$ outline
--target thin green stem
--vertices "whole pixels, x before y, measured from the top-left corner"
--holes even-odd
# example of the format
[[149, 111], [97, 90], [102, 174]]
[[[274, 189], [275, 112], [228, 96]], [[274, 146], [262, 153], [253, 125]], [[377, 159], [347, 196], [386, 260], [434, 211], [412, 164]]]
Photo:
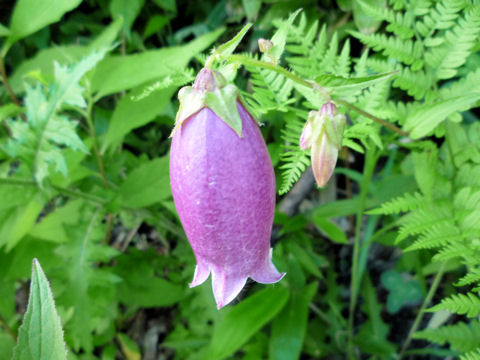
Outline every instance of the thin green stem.
[[340, 105], [342, 105], [368, 118], [395, 132], [403, 136], [408, 137], [409, 135], [408, 133], [402, 130], [394, 125], [367, 112], [346, 101], [339, 99], [335, 99], [334, 102]]
[[[0, 58], [0, 78], [4, 84], [7, 91], [7, 92], [12, 100], [17, 106], [21, 107], [21, 105], [19, 101], [9, 83], [8, 80], [4, 63], [4, 59], [1, 55]], [[23, 111], [20, 115], [24, 121], [28, 121]]]
[[17, 338], [16, 334], [14, 332], [6, 323], [2, 318], [1, 316], [0, 319], [0, 327], [3, 327], [10, 337], [16, 342]]
[[351, 275], [350, 298], [349, 311], [348, 326], [347, 330], [348, 334], [348, 346], [347, 350], [350, 359], [354, 359], [353, 337], [354, 335], [354, 318], [357, 301], [360, 278], [358, 270], [359, 255], [360, 249], [360, 241], [363, 218], [363, 214], [366, 207], [366, 202], [370, 183], [378, 157], [373, 147], [366, 150], [363, 178], [360, 184], [360, 192], [359, 196], [360, 202], [356, 217], [355, 235], [354, 239], [352, 261]]
[[318, 90], [319, 86], [313, 82], [304, 79], [294, 74], [282, 67], [276, 64], [271, 63], [260, 60], [250, 58], [246, 56], [240, 55], [234, 54], [236, 55], [229, 55], [226, 59], [233, 62], [238, 62], [244, 65], [258, 67], [274, 71], [281, 74], [295, 82], [301, 85], [314, 89]]
[[[242, 55], [235, 54], [225, 57], [226, 60], [240, 63], [247, 66], [253, 66], [274, 71], [285, 76], [286, 77], [299, 84], [315, 90], [320, 91], [328, 100], [330, 95], [326, 90], [315, 82], [306, 80], [296, 75], [279, 65], [247, 57]], [[399, 134], [400, 135], [408, 137], [410, 135], [396, 126], [365, 111], [342, 99], [335, 99], [334, 102], [338, 104], [346, 107], [366, 117]], [[216, 58], [213, 57], [209, 57], [209, 67]]]
[[439, 270], [435, 276], [431, 286], [423, 303], [413, 323], [411, 328], [398, 356], [397, 360], [401, 360], [411, 341], [414, 333], [416, 332], [423, 318], [425, 310], [429, 305], [431, 301], [437, 290], [445, 271], [446, 262], [443, 262], [441, 265]]

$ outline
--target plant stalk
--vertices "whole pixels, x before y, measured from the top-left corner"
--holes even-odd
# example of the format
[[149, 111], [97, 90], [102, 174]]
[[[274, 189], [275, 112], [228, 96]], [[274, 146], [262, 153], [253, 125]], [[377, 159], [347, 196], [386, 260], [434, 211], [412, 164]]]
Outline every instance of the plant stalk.
[[[328, 92], [322, 87], [315, 82], [306, 80], [296, 75], [279, 65], [247, 57], [242, 55], [235, 54], [226, 57], [225, 59], [233, 62], [237, 62], [247, 66], [254, 66], [274, 71], [285, 76], [286, 77], [299, 84], [318, 91], [322, 92], [323, 95], [329, 98]], [[344, 100], [336, 99], [333, 101], [338, 104], [346, 107], [364, 116], [397, 133], [402, 136], [408, 137], [410, 135], [396, 126], [365, 111]]]
[[426, 309], [429, 305], [431, 301], [437, 290], [445, 271], [446, 262], [443, 262], [439, 270], [435, 276], [431, 286], [419, 311], [413, 323], [411, 328], [398, 356], [397, 360], [401, 360], [410, 343], [412, 340], [413, 335], [417, 330], [420, 324]]
[[373, 147], [366, 150], [363, 179], [360, 184], [360, 192], [359, 196], [360, 200], [360, 204], [356, 216], [355, 236], [354, 239], [352, 259], [352, 267], [350, 293], [349, 315], [347, 331], [348, 335], [348, 345], [347, 350], [350, 359], [354, 359], [353, 336], [354, 338], [354, 318], [357, 301], [360, 278], [359, 276], [358, 267], [360, 248], [360, 240], [363, 218], [363, 213], [365, 209], [369, 186], [375, 167], [378, 157]]

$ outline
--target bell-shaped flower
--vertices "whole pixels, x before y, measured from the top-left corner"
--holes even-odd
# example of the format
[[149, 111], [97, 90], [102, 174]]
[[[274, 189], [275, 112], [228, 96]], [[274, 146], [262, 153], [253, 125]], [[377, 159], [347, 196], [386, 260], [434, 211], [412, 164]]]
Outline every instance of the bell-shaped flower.
[[338, 157], [338, 152], [341, 148], [346, 118], [344, 115], [339, 113], [335, 105], [329, 101], [323, 105], [319, 111], [312, 111], [310, 112], [300, 138], [300, 146], [303, 151], [311, 147], [311, 159], [312, 167], [315, 179], [319, 187], [323, 187], [328, 181], [333, 173]]
[[213, 291], [218, 309], [230, 303], [241, 291], [249, 277], [260, 283], [275, 283], [285, 276], [273, 266], [270, 241], [275, 205], [275, 177], [271, 161], [264, 140], [256, 122], [238, 99], [238, 89], [226, 83], [220, 74], [204, 68], [197, 76], [193, 88], [183, 88], [179, 95], [181, 103], [172, 137], [170, 156], [170, 175], [172, 192], [177, 211], [198, 263], [190, 288], [202, 284], [211, 274]]

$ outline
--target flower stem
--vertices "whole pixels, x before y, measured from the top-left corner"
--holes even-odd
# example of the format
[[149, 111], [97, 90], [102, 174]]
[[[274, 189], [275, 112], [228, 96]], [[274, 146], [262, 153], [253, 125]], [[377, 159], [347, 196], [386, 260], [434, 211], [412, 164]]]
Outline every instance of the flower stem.
[[[271, 70], [283, 75], [286, 77], [299, 84], [315, 90], [320, 91], [328, 100], [329, 96], [328, 91], [313, 81], [306, 80], [296, 75], [279, 65], [260, 60], [255, 59], [242, 55], [235, 54], [226, 57], [225, 59], [229, 61], [240, 63], [246, 66], [252, 66]], [[346, 107], [364, 116], [397, 133], [402, 136], [408, 137], [410, 135], [396, 126], [367, 112], [344, 100], [340, 99], [335, 99], [334, 102], [338, 104]], [[210, 62], [214, 61], [213, 56], [210, 61]]]
[[375, 167], [378, 157], [375, 151], [375, 148], [372, 147], [366, 150], [364, 168], [364, 172], [360, 186], [360, 192], [359, 196], [360, 202], [356, 217], [355, 235], [354, 239], [352, 259], [351, 278], [349, 311], [348, 326], [347, 330], [348, 334], [348, 345], [347, 350], [350, 359], [354, 359], [353, 339], [354, 333], [354, 318], [361, 278], [359, 272], [358, 266], [360, 249], [360, 240], [363, 218], [363, 213], [365, 209], [369, 186]]
[[419, 311], [413, 323], [411, 328], [398, 356], [397, 360], [401, 360], [410, 343], [412, 339], [413, 335], [417, 330], [423, 317], [425, 310], [429, 305], [439, 286], [442, 278], [445, 271], [446, 262], [443, 262], [440, 267], [440, 268], [435, 276], [431, 286]]

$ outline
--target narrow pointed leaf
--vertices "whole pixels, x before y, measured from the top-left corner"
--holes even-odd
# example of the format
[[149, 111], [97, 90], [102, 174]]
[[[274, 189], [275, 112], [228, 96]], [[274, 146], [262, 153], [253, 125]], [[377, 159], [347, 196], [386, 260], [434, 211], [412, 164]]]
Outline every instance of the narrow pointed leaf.
[[66, 351], [60, 319], [57, 313], [52, 293], [47, 279], [38, 261], [34, 258], [32, 269], [32, 278], [28, 306], [23, 323], [19, 331], [18, 342], [14, 352], [13, 360], [66, 360]]

